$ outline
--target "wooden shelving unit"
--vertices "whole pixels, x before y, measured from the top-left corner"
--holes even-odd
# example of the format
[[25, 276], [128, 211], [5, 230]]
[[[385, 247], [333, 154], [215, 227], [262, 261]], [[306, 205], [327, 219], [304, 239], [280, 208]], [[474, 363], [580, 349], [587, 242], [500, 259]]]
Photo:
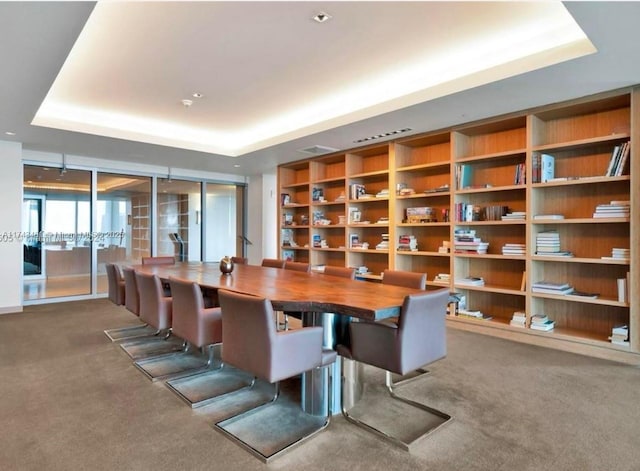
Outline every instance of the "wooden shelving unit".
[[[445, 286], [465, 296], [468, 310], [480, 310], [488, 319], [450, 316], [450, 325], [458, 328], [640, 365], [640, 310], [632, 292], [626, 301], [618, 301], [617, 278], [628, 278], [629, 287], [638, 286], [640, 210], [636, 207], [640, 192], [637, 144], [640, 140], [640, 88], [629, 88], [390, 142], [279, 166], [279, 189], [289, 196], [288, 204], [280, 206], [281, 228], [293, 232], [297, 247], [281, 247], [298, 260], [309, 261], [314, 265], [366, 266], [374, 279], [386, 268], [428, 273], [428, 290]], [[513, 311], [525, 311], [529, 320], [534, 314], [545, 314], [555, 321], [555, 329], [547, 333], [509, 326]], [[572, 258], [536, 254], [536, 237], [545, 230], [558, 232], [563, 250], [572, 252]], [[596, 298], [535, 293], [530, 286], [540, 280], [568, 283], [578, 291], [598, 293]], [[459, 253], [453, 250], [456, 231], [475, 231], [476, 236], [489, 243], [487, 253]], [[630, 163], [621, 176], [605, 177], [614, 146], [631, 141]], [[594, 218], [595, 206], [613, 201], [631, 201], [630, 217]], [[539, 182], [534, 168], [541, 153], [554, 156], [555, 180]], [[608, 339], [614, 326], [628, 324], [631, 339], [628, 346], [613, 345]], [[417, 244], [416, 250], [398, 250], [399, 237], [411, 237]], [[524, 244], [525, 254], [502, 254], [504, 244]], [[469, 286], [455, 281], [470, 276], [482, 276], [485, 286]], [[631, 249], [629, 260], [609, 259], [613, 248]], [[365, 249], [349, 246], [353, 236], [370, 245]], [[521, 219], [501, 219], [500, 212], [525, 214]], [[352, 185], [363, 185], [366, 197], [352, 195]], [[331, 222], [327, 225], [314, 224], [314, 211]], [[375, 250], [384, 235], [389, 241], [389, 250]], [[407, 218], [418, 211], [429, 215], [421, 220]], [[437, 274], [449, 274], [449, 284], [435, 279]], [[562, 214], [563, 219], [533, 217], [547, 214]], [[350, 220], [353, 211], [359, 212], [360, 221]], [[314, 246], [314, 239], [325, 241], [322, 247]], [[322, 200], [314, 200], [314, 195], [322, 194]], [[448, 243], [452, 251], [442, 249]]]

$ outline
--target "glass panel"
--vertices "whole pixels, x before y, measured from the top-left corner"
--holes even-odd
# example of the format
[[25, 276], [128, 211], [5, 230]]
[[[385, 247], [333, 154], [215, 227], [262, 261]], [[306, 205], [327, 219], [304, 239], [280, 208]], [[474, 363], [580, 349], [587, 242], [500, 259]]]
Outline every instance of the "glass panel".
[[141, 257], [151, 255], [150, 244], [150, 226], [151, 178], [98, 172], [97, 178], [97, 196], [95, 241], [97, 245], [97, 274], [98, 278], [97, 293], [106, 293], [108, 289], [105, 267], [107, 263], [127, 263], [136, 264], [141, 263]]
[[[241, 244], [237, 236], [242, 232], [238, 233], [237, 190], [235, 185], [229, 185], [206, 183], [206, 194], [206, 261], [218, 261], [225, 256], [242, 255]], [[240, 244], [240, 250], [237, 249]]]
[[158, 179], [157, 210], [157, 230], [158, 256], [175, 256], [177, 261], [199, 261], [201, 257], [201, 232], [200, 228], [201, 204], [201, 184], [198, 182], [170, 179]]
[[[25, 273], [32, 268], [34, 272], [24, 278], [24, 299], [28, 300], [87, 294], [91, 293], [91, 210], [90, 206], [91, 172], [78, 170], [65, 170], [25, 165], [24, 170], [24, 209], [28, 215], [25, 228], [31, 234], [38, 226], [38, 220], [44, 222], [37, 237], [26, 237], [22, 244], [40, 248], [40, 253], [35, 255], [36, 264], [34, 258], [25, 256]], [[41, 262], [38, 270], [26, 264], [37, 265], [37, 261]], [[24, 249], [26, 255], [30, 249]], [[38, 205], [35, 200], [41, 201]]]

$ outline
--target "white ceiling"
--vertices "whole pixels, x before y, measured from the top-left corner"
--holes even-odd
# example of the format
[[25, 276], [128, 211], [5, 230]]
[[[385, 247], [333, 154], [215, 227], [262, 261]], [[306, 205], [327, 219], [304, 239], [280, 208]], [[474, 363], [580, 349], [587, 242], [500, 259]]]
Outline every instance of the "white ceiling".
[[[278, 163], [306, 157], [298, 149], [319, 145], [343, 149], [355, 147], [354, 140], [402, 128], [411, 128], [413, 134], [597, 92], [640, 83], [640, 37], [634, 32], [640, 16], [640, 2], [571, 2], [564, 4], [598, 52], [560, 63], [556, 48], [521, 62], [511, 59], [493, 68], [457, 77], [457, 81], [402, 93], [393, 90], [385, 100], [345, 112], [322, 114], [317, 106], [311, 120], [289, 118], [301, 105], [326, 104], [336, 91], [355, 90], [361, 78], [370, 86], [382, 70], [406, 70], [419, 59], [443, 50], [468, 54], [456, 63], [468, 63], [488, 52], [510, 51], [517, 41], [499, 27], [522, 33], [528, 28], [524, 24], [555, 4], [544, 3], [310, 2], [276, 2], [112, 3], [99, 5], [92, 17], [93, 2], [0, 2], [0, 139], [23, 141], [24, 148], [185, 168], [250, 175], [271, 169]], [[52, 103], [115, 113], [119, 119], [110, 127], [88, 127], [88, 113], [83, 123], [71, 123], [72, 108], [66, 108], [67, 123], [39, 122], [62, 130], [30, 124], [48, 93]], [[226, 134], [246, 138], [221, 149], [182, 138], [191, 132], [193, 127], [212, 137]], [[132, 129], [134, 122], [123, 117], [132, 116], [172, 124], [157, 136]], [[537, 46], [554, 34], [548, 22], [536, 22]], [[585, 43], [565, 38], [565, 48], [574, 58], [586, 51]], [[289, 113], [282, 121], [296, 126], [264, 128], [264, 124]], [[322, 10], [334, 17], [322, 25], [309, 18]], [[479, 47], [490, 32], [500, 39], [487, 49]], [[179, 101], [189, 98], [195, 103], [187, 109]], [[191, 98], [192, 92], [204, 93], [203, 99]], [[3, 135], [6, 130], [16, 132], [16, 136]]]

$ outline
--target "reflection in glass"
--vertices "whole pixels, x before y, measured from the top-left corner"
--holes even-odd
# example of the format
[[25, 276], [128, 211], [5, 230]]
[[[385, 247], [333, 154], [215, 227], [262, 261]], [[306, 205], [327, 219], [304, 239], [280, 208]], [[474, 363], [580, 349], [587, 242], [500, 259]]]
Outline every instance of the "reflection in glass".
[[158, 256], [174, 256], [177, 261], [199, 261], [201, 257], [201, 232], [200, 228], [201, 194], [201, 186], [199, 182], [169, 179], [158, 179], [157, 207], [157, 230]]

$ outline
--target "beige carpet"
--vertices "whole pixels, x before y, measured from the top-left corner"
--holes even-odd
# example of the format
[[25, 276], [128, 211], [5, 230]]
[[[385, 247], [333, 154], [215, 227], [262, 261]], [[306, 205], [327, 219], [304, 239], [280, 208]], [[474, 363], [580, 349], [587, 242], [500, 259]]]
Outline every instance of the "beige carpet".
[[[161, 383], [152, 384], [133, 365], [131, 359], [105, 336], [102, 330], [137, 323], [127, 311], [102, 300], [27, 307], [22, 314], [0, 315], [0, 470], [226, 470], [279, 469], [372, 471], [377, 470], [636, 470], [640, 469], [640, 372], [638, 368], [454, 330], [448, 331], [449, 357], [430, 366], [431, 376], [408, 384], [401, 389], [403, 395], [428, 404], [454, 416], [453, 421], [419, 443], [410, 454], [381, 441], [337, 416], [325, 431], [267, 467], [209, 426], [220, 412], [191, 409]], [[382, 374], [367, 368], [367, 379], [382, 380]]]

